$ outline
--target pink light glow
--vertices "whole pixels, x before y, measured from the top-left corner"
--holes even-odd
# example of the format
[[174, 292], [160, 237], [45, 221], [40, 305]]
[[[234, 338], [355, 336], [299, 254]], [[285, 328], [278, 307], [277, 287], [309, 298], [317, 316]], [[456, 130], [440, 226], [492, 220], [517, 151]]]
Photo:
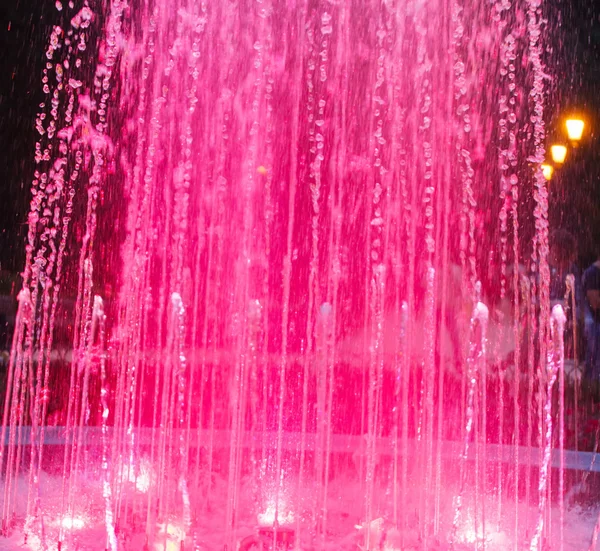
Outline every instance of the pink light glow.
[[[154, 546], [156, 551], [180, 551], [181, 547], [181, 542], [185, 540], [185, 531], [179, 526], [171, 524], [165, 526], [163, 523], [160, 527], [158, 542]], [[166, 534], [166, 546], [165, 543], [165, 532]]]
[[[273, 526], [275, 522], [276, 506], [274, 501], [270, 501], [266, 509], [263, 513], [259, 513], [257, 517], [260, 526]], [[290, 511], [286, 511], [285, 503], [280, 503], [277, 513], [277, 520], [279, 525], [291, 525], [294, 521], [294, 513]]]
[[[122, 533], [139, 530], [157, 550], [176, 551], [200, 524], [221, 538], [211, 549], [235, 549], [242, 531], [288, 524], [299, 546], [312, 539], [335, 548], [329, 537], [365, 538], [367, 545], [395, 551], [402, 545], [389, 535], [405, 526], [427, 542], [456, 519], [451, 536], [471, 545], [495, 537], [488, 524], [479, 535], [463, 517], [470, 510], [475, 529], [512, 495], [535, 486], [535, 474], [520, 468], [519, 446], [534, 448], [550, 419], [541, 417], [534, 398], [541, 386], [532, 367], [528, 385], [504, 373], [528, 373], [544, 348], [543, 313], [549, 296], [547, 186], [538, 167], [544, 158], [545, 59], [537, 0], [510, 2], [423, 1], [217, 2], [170, 0], [107, 0], [101, 15], [69, 3], [50, 38], [37, 129], [26, 258], [7, 380], [0, 471], [7, 472], [2, 523], [10, 522], [16, 499], [25, 494], [31, 523], [59, 501], [55, 531], [81, 530], [101, 523], [113, 551]], [[36, 481], [56, 454], [64, 491], [46, 492]], [[65, 517], [65, 512], [97, 510], [86, 480], [103, 482], [104, 517]], [[28, 492], [15, 491], [25, 463], [32, 466]], [[495, 507], [484, 508], [480, 497], [496, 492]], [[511, 276], [521, 267], [530, 287]], [[57, 432], [47, 430], [48, 419], [57, 419]], [[60, 453], [45, 453], [46, 438]], [[531, 520], [524, 516], [519, 529], [525, 533]], [[59, 347], [66, 355], [54, 366]], [[516, 449], [506, 461], [508, 443]]]
[[63, 528], [70, 530], [72, 529], [76, 530], [80, 530], [85, 527], [86, 523], [83, 517], [75, 516], [65, 516], [62, 520], [61, 524]]

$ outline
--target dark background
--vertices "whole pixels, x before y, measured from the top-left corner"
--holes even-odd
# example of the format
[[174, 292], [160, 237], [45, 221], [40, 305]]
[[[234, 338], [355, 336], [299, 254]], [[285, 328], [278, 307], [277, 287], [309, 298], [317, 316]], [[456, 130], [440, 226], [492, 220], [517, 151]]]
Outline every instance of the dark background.
[[556, 172], [550, 184], [550, 229], [562, 227], [573, 233], [578, 242], [579, 263], [584, 268], [596, 259], [600, 253], [600, 139], [600, 4], [595, 0], [565, 0], [554, 4], [560, 15], [558, 22], [550, 21], [550, 26], [556, 26], [556, 35], [561, 37], [553, 45], [557, 68], [553, 84], [554, 91], [547, 106], [550, 119], [548, 130], [548, 146], [562, 128], [565, 114], [574, 111], [580, 112], [585, 117], [589, 130], [579, 149], [569, 151], [570, 157], [562, 169]]
[[0, 293], [6, 293], [13, 280], [13, 273], [22, 269], [24, 251], [25, 223], [29, 197], [28, 189], [33, 169], [32, 155], [35, 143], [34, 122], [41, 96], [40, 76], [45, 59], [43, 46], [51, 24], [50, 18], [56, 10], [52, 2], [31, 2], [19, 0], [13, 3], [3, 0], [0, 12], [0, 217]]
[[[578, 240], [579, 263], [584, 267], [596, 256], [596, 243], [600, 243], [600, 159], [598, 141], [600, 122], [600, 9], [594, 0], [546, 0], [551, 37], [549, 55], [557, 69], [550, 86], [553, 90], [547, 105], [549, 140], [558, 130], [563, 116], [569, 109], [576, 108], [584, 113], [590, 129], [584, 141], [550, 183], [550, 222], [552, 228], [561, 227], [572, 232]], [[3, 0], [0, 9], [0, 294], [12, 294], [18, 285], [18, 273], [22, 270], [24, 259], [24, 244], [29, 197], [29, 185], [33, 170], [33, 154], [36, 137], [34, 126], [38, 105], [42, 99], [40, 77], [45, 61], [44, 48], [53, 25], [59, 23], [63, 15], [56, 10], [54, 1]]]

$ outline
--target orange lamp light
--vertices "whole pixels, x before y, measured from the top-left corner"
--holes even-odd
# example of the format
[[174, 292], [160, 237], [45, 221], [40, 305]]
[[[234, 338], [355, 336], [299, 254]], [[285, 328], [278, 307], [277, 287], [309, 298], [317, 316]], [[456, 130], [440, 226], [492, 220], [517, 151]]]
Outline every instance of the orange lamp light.
[[556, 144], [551, 146], [550, 150], [551, 152], [552, 160], [557, 164], [562, 164], [565, 162], [567, 154], [567, 147], [563, 145]]
[[542, 164], [541, 167], [544, 178], [548, 181], [552, 178], [554, 171], [554, 167], [553, 169], [552, 165], [546, 164]]
[[570, 140], [574, 142], [579, 142], [582, 138], [585, 127], [585, 123], [583, 120], [576, 118], [571, 118], [566, 120], [566, 124], [567, 134]]

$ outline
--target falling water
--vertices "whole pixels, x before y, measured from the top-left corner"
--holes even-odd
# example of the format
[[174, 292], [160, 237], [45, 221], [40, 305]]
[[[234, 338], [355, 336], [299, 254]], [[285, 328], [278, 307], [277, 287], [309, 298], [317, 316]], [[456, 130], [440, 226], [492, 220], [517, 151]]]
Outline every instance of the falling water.
[[[564, 351], [563, 334], [566, 318], [562, 306], [557, 305], [552, 309], [550, 330], [552, 340], [548, 349], [547, 372], [544, 409], [544, 424], [545, 430], [544, 439], [545, 443], [544, 450], [541, 460], [541, 466], [539, 486], [539, 513], [537, 525], [530, 547], [531, 551], [536, 551], [540, 548], [542, 532], [546, 513], [545, 503], [548, 498], [547, 489], [549, 482], [549, 474], [552, 446], [553, 430], [552, 401], [553, 387], [557, 378], [564, 370]], [[561, 502], [561, 525], [564, 520]], [[561, 469], [563, 460], [561, 456]]]
[[[362, 3], [324, 0], [272, 1], [110, 0], [97, 9], [84, 1], [62, 6], [47, 49], [40, 108], [26, 260], [9, 368], [0, 467], [5, 477], [2, 517], [6, 535], [20, 519], [16, 486], [28, 481], [24, 528], [29, 541], [50, 541], [49, 548], [77, 549], [76, 519], [105, 528], [105, 548], [186, 549], [193, 545], [235, 550], [240, 542], [270, 541], [274, 549], [299, 548], [434, 549], [449, 545], [486, 549], [517, 549], [521, 540], [538, 550], [552, 512], [553, 425], [558, 421], [560, 441], [559, 498], [561, 547], [563, 540], [565, 479], [563, 318], [549, 306], [547, 187], [540, 168], [545, 156], [544, 104], [549, 71], [544, 53], [546, 7], [539, 1], [386, 0]], [[70, 319], [70, 370], [56, 377], [53, 355], [57, 315]], [[55, 490], [44, 492], [45, 470], [61, 474]], [[47, 428], [49, 413], [65, 412], [56, 433]], [[560, 396], [558, 409], [552, 391], [558, 375]]]

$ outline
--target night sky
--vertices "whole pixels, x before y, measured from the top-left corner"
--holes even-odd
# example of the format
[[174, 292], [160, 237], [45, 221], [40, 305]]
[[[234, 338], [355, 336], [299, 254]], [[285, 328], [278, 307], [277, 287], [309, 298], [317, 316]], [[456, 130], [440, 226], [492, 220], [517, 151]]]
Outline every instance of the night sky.
[[[28, 189], [34, 167], [32, 159], [35, 141], [34, 123], [38, 104], [41, 100], [40, 76], [45, 59], [44, 47], [53, 24], [61, 22], [53, 1], [17, 0], [11, 3], [6, 1], [0, 7], [0, 288], [0, 294], [13, 291], [16, 275], [23, 267], [25, 223], [29, 194]], [[550, 28], [562, 27], [555, 33], [563, 39], [551, 41], [552, 55], [557, 61], [556, 79], [553, 84], [554, 92], [549, 99], [547, 107], [551, 121], [549, 133], [553, 132], [564, 110], [572, 106], [583, 110], [591, 123], [592, 133], [576, 153], [577, 160], [567, 164], [552, 182], [550, 216], [552, 225], [564, 227], [577, 235], [580, 245], [581, 262], [586, 264], [593, 255], [594, 244], [600, 241], [600, 160], [598, 139], [600, 124], [600, 8], [595, 0], [553, 0], [553, 7], [560, 9], [561, 21], [550, 21]]]
[[[32, 155], [36, 137], [34, 130], [35, 116], [42, 97], [40, 77], [45, 59], [43, 47], [52, 25], [55, 9], [52, 2], [31, 2], [27, 0], [18, 0], [14, 2], [1, 2], [0, 11], [0, 216], [0, 285], [10, 278], [6, 272], [21, 271], [24, 252], [25, 221], [29, 198], [29, 183], [32, 177], [33, 167]], [[0, 286], [0, 293], [7, 291]], [[31, 3], [39, 6], [32, 9]]]
[[553, 116], [548, 130], [549, 142], [564, 120], [564, 115], [572, 110], [581, 112], [589, 123], [591, 131], [578, 150], [572, 152], [572, 157], [555, 176], [550, 185], [550, 227], [561, 227], [570, 231], [576, 236], [579, 243], [580, 263], [585, 267], [595, 259], [599, 251], [600, 238], [600, 5], [594, 0], [569, 0], [557, 2], [562, 14], [562, 40], [554, 45], [557, 62], [554, 91], [548, 105], [548, 111]]

